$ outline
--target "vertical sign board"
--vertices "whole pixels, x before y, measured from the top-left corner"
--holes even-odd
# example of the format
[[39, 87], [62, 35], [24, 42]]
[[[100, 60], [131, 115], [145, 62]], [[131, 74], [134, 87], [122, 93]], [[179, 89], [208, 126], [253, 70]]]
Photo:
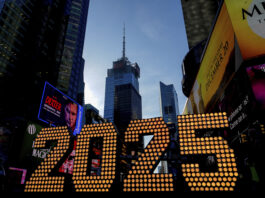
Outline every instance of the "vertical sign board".
[[264, 0], [224, 0], [227, 7], [229, 15], [231, 19], [235, 33], [240, 49], [242, 55], [244, 60], [248, 60], [249, 59], [254, 58], [265, 55], [265, 4]]
[[70, 129], [74, 136], [75, 136], [80, 133], [82, 125], [82, 121], [83, 107], [66, 95], [64, 94], [60, 91], [47, 82], [46, 81], [44, 89], [41, 103], [38, 116], [38, 119], [42, 121], [52, 125], [53, 126], [67, 126], [69, 130]]
[[235, 41], [234, 36], [234, 32], [231, 21], [228, 14], [226, 5], [223, 4], [216, 22], [206, 48], [202, 60], [198, 74], [192, 90], [191, 94], [194, 98], [194, 102], [197, 107], [198, 113], [202, 113], [203, 109], [207, 108], [212, 99], [220, 87], [231, 58], [234, 54], [234, 45]]

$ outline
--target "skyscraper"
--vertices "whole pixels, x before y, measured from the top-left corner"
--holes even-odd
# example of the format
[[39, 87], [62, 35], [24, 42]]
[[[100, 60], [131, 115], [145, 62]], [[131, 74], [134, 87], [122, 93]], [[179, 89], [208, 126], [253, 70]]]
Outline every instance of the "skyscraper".
[[[177, 134], [176, 128], [177, 120], [177, 115], [179, 115], [179, 111], [178, 98], [176, 91], [173, 84], [167, 85], [162, 82], [160, 82], [160, 104], [161, 114], [164, 120], [167, 124], [170, 130], [170, 137], [171, 141], [170, 145], [175, 144], [178, 135]], [[159, 173], [167, 173], [171, 171], [172, 171], [172, 162], [170, 161], [162, 161], [161, 160]], [[176, 150], [172, 150], [172, 146], [170, 146], [165, 156], [166, 157], [172, 156], [172, 155], [175, 151]]]
[[168, 123], [176, 123], [177, 121], [177, 115], [179, 115], [178, 98], [176, 91], [173, 85], [165, 85], [164, 83], [160, 82], [160, 95], [161, 111], [162, 117], [163, 117], [165, 122]]
[[106, 79], [105, 95], [104, 118], [110, 121], [110, 122], [114, 122], [117, 127], [120, 131], [126, 130], [127, 126], [131, 120], [136, 119], [142, 119], [142, 114], [141, 97], [139, 93], [139, 84], [138, 80], [140, 77], [140, 69], [137, 63], [132, 64], [125, 55], [125, 29], [124, 27], [123, 46], [123, 54], [121, 58], [113, 62], [113, 68], [108, 70], [108, 75]]
[[[0, 112], [6, 114], [2, 116], [8, 117], [7, 114], [13, 112], [16, 116], [20, 113], [32, 114], [31, 117], [36, 118], [38, 111], [34, 111], [39, 107], [41, 96], [45, 81], [47, 81], [82, 104], [82, 95], [84, 91], [83, 73], [84, 65], [84, 60], [82, 56], [89, 0], [54, 0], [50, 1], [44, 0], [8, 0], [1, 3], [2, 10], [0, 16], [0, 83], [7, 86], [0, 87], [7, 97], [1, 99]], [[19, 103], [24, 105], [14, 105]], [[8, 109], [4, 110], [8, 105]], [[81, 95], [78, 99], [78, 94]]]
[[[82, 94], [79, 101], [81, 104], [84, 84], [83, 77], [84, 60], [82, 54], [88, 9], [89, 4], [89, 0], [7, 0], [1, 1], [0, 8], [0, 79], [1, 91], [5, 96], [0, 98], [0, 126], [6, 126], [12, 133], [13, 143], [18, 151], [26, 128], [28, 121], [37, 122], [38, 112], [45, 81], [55, 86], [65, 93], [70, 95], [74, 100], [78, 100], [78, 93]], [[18, 154], [14, 151], [14, 155]]]
[[67, 0], [67, 5], [65, 10], [68, 22], [67, 25], [63, 49], [58, 78], [57, 87], [68, 95], [72, 98], [76, 100], [81, 104], [83, 103], [84, 91], [84, 82], [83, 77], [84, 65], [85, 61], [82, 57], [85, 36], [87, 17], [89, 4], [90, 0]]

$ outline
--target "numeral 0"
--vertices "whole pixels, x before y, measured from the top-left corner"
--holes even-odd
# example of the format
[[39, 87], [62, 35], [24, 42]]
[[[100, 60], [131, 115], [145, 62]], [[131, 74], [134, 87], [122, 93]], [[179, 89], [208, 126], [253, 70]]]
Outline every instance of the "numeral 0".
[[[112, 124], [108, 123], [109, 124], [85, 125], [84, 127], [79, 135], [78, 140], [76, 151], [75, 162], [74, 166], [73, 179], [75, 186], [77, 192], [108, 192], [115, 177], [116, 155], [117, 134]], [[89, 144], [91, 138], [98, 138], [103, 137], [102, 166], [101, 176], [87, 176], [87, 166], [89, 150]]]
[[[228, 127], [228, 121], [225, 113], [214, 113], [209, 114], [189, 115], [178, 116], [178, 128], [179, 134], [180, 154], [185, 156], [202, 155], [215, 155], [218, 165], [218, 171], [214, 172], [200, 172], [200, 165], [196, 163], [182, 164], [183, 177], [192, 191], [233, 191], [236, 185], [238, 174], [233, 150], [228, 145], [226, 141], [221, 137], [197, 137], [196, 132], [207, 129], [220, 129]], [[117, 136], [118, 135], [112, 123], [106, 123], [102, 124], [85, 125], [78, 136], [73, 174], [73, 184], [77, 192], [105, 192], [109, 191], [115, 178]], [[170, 141], [170, 137], [168, 128], [162, 118], [151, 118], [153, 119], [135, 120], [131, 121], [125, 134], [125, 142], [139, 142], [139, 135], [153, 134], [154, 136], [149, 144], [133, 166], [123, 184], [123, 191], [127, 192], [140, 191], [173, 191], [173, 174], [153, 174], [155, 167], [165, 152]], [[70, 136], [66, 127], [57, 127], [42, 130], [35, 141], [34, 148], [44, 148], [47, 141], [57, 141], [57, 145], [44, 160], [26, 183], [25, 192], [62, 192], [64, 188], [64, 184], [65, 180], [64, 176], [57, 176], [53, 173], [61, 162], [63, 158], [70, 146]], [[101, 170], [101, 174], [97, 176], [88, 175], [88, 161], [91, 138], [103, 138], [103, 144]]]

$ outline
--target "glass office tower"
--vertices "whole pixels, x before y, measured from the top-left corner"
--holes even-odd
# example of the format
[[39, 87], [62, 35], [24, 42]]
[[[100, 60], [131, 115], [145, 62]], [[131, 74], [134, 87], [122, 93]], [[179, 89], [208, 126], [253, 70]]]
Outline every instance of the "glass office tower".
[[179, 115], [178, 98], [176, 91], [173, 85], [165, 85], [164, 83], [160, 82], [160, 99], [161, 109], [161, 113], [166, 123], [176, 123], [177, 121], [177, 115]]
[[130, 63], [127, 58], [123, 58], [113, 63], [113, 68], [108, 70], [108, 75], [106, 79], [105, 100], [104, 114], [104, 118], [116, 124], [116, 126], [122, 130], [125, 130], [130, 121], [134, 119], [142, 119], [142, 114], [141, 97], [139, 93], [139, 84], [138, 79], [140, 76], [140, 69], [137, 63], [133, 64]]
[[22, 141], [29, 122], [33, 122], [42, 125], [38, 120], [38, 112], [45, 81], [47, 81], [71, 97], [75, 100], [79, 99], [77, 95], [81, 95], [78, 102], [82, 104], [84, 88], [83, 76], [84, 60], [82, 56], [89, 0], [1, 0], [0, 9], [0, 78], [1, 92], [4, 97], [0, 97], [0, 126], [9, 130], [12, 135], [10, 156], [14, 155], [14, 163], [18, 162], [17, 157], [22, 146]]
[[[38, 111], [33, 111], [32, 109], [38, 108], [45, 81], [47, 81], [81, 104], [83, 103], [84, 87], [83, 73], [85, 60], [82, 57], [86, 26], [87, 15], [90, 0], [54, 0], [50, 1], [44, 0], [7, 0], [1, 2], [0, 25], [0, 83], [4, 85], [2, 91], [6, 94], [6, 98], [1, 98], [0, 115], [4, 112], [6, 117], [9, 112], [24, 112], [35, 113], [31, 116], [36, 118]], [[5, 105], [9, 103], [16, 104], [20, 102], [24, 104], [19, 106], [16, 105]], [[30, 104], [30, 112], [26, 108], [29, 106], [25, 104]], [[9, 106], [9, 110], [4, 109]]]
[[85, 62], [83, 58], [82, 59], [86, 27], [87, 17], [89, 5], [90, 0], [67, 0], [67, 5], [65, 10], [68, 22], [67, 25], [62, 55], [59, 72], [58, 78], [57, 87], [64, 92], [68, 94], [67, 95], [76, 100], [81, 104], [83, 103], [84, 93], [84, 82], [83, 78], [84, 66]]
[[115, 123], [118, 129], [122, 131], [126, 130], [127, 127], [130, 121], [136, 119], [142, 119], [142, 110], [141, 97], [139, 93], [139, 84], [138, 80], [140, 77], [140, 69], [137, 63], [132, 64], [125, 55], [125, 31], [124, 29], [123, 46], [123, 54], [122, 58], [118, 60], [113, 62], [113, 68], [108, 70], [108, 75], [106, 79], [105, 95], [104, 118], [111, 122]]

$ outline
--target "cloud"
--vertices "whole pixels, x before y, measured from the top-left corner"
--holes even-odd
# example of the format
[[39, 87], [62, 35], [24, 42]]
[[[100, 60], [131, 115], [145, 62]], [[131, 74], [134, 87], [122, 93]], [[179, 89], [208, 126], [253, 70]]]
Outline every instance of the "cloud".
[[156, 41], [162, 40], [161, 39], [161, 37], [166, 27], [161, 18], [155, 17], [153, 12], [151, 9], [147, 9], [144, 7], [139, 5], [139, 6], [136, 7], [135, 16], [136, 23], [138, 26], [140, 31], [147, 37], [151, 40]]
[[153, 22], [144, 23], [140, 24], [140, 29], [149, 39], [157, 41], [160, 40], [162, 31], [161, 33], [162, 24], [158, 21], [151, 21]]
[[89, 84], [86, 83], [85, 88], [85, 102], [86, 104], [90, 104], [92, 105], [99, 110], [101, 115], [102, 115], [104, 108], [104, 103], [102, 101], [101, 97], [99, 97], [99, 93], [95, 90], [90, 87]]
[[104, 107], [105, 85], [105, 77], [107, 69], [103, 67], [96, 64], [87, 62], [86, 65], [84, 73], [85, 87], [85, 102], [86, 104], [90, 104], [97, 108], [100, 112], [100, 116], [101, 114], [103, 117]]

